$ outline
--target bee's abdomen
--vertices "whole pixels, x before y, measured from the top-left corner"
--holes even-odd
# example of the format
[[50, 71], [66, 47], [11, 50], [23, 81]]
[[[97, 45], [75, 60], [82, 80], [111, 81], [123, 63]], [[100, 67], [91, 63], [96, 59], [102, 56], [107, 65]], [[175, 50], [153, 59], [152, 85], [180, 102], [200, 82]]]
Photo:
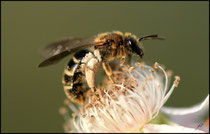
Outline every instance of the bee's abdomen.
[[[76, 58], [78, 60], [82, 60], [84, 56], [85, 58], [86, 54], [90, 53], [90, 51], [85, 49], [83, 50], [81, 50], [76, 53], [75, 52], [74, 58]], [[92, 52], [91, 51], [91, 53], [92, 53]]]
[[85, 54], [91, 53], [93, 53], [87, 50], [81, 50], [77, 52], [68, 63], [65, 70], [64, 71], [63, 79], [62, 81], [64, 86], [64, 90], [68, 98], [70, 98], [72, 102], [78, 103], [80, 104], [85, 103], [86, 99], [86, 93], [88, 90], [88, 88], [83, 84], [85, 81], [85, 75], [83, 70], [84, 70], [81, 65], [84, 64], [80, 61], [87, 55]]
[[73, 73], [73, 76], [65, 74], [63, 76], [63, 84], [66, 85], [70, 85], [78, 83], [82, 83], [83, 82], [85, 77], [83, 73], [81, 72], [75, 72], [77, 73]]

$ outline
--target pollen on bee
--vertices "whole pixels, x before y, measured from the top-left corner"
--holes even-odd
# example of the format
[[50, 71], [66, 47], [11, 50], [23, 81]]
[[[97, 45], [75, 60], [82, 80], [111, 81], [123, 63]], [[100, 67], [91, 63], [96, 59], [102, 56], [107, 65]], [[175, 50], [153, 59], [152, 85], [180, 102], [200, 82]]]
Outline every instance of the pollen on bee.
[[178, 85], [180, 81], [180, 77], [179, 76], [175, 76], [175, 80], [174, 83], [175, 87], [178, 87]]

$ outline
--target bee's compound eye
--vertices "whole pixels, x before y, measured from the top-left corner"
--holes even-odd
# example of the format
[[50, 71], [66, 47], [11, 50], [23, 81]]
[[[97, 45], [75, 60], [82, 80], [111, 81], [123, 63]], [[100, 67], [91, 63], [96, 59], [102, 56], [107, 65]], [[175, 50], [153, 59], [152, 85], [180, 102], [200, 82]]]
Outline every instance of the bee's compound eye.
[[132, 43], [130, 39], [128, 42], [129, 45], [132, 45]]
[[140, 56], [141, 58], [143, 56], [143, 52], [141, 48], [140, 49], [137, 43], [134, 39], [130, 38], [127, 38], [126, 43], [127, 41], [126, 45], [127, 43], [127, 47], [128, 45], [131, 52], [136, 54]]

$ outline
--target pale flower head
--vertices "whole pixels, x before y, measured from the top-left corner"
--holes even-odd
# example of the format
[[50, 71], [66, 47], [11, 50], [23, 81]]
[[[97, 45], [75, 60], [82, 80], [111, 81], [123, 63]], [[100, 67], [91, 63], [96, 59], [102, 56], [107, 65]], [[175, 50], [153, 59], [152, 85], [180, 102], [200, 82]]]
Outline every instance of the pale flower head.
[[134, 132], [149, 131], [148, 128], [153, 128], [153, 126], [148, 127], [151, 120], [155, 118], [158, 114], [161, 108], [167, 100], [173, 91], [176, 86], [177, 88], [180, 78], [176, 75], [175, 80], [169, 89], [169, 74], [157, 63], [155, 63], [154, 68], [149, 66], [142, 63], [137, 63], [131, 67], [125, 67], [120, 70], [113, 72], [113, 77], [116, 83], [115, 85], [111, 84], [106, 78], [102, 84], [95, 93], [89, 93], [89, 98], [88, 103], [77, 108], [71, 103], [67, 100], [66, 103], [74, 113], [72, 118], [68, 115], [67, 110], [63, 108], [61, 111], [64, 115], [66, 122], [65, 128], [67, 132], [128, 132]]

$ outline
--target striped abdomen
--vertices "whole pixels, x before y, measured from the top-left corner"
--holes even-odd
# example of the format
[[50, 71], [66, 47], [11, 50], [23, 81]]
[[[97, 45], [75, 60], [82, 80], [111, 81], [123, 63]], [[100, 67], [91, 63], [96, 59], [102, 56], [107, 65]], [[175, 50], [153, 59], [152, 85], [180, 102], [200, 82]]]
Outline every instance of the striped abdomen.
[[86, 94], [88, 90], [88, 88], [82, 84], [85, 82], [84, 66], [81, 65], [86, 63], [82, 63], [82, 59], [87, 55], [85, 54], [91, 53], [93, 53], [87, 50], [81, 50], [76, 53], [75, 54], [72, 58], [67, 65], [65, 70], [64, 71], [63, 79], [62, 81], [64, 86], [64, 90], [68, 98], [70, 98], [73, 102], [81, 104], [85, 103], [86, 99]]

